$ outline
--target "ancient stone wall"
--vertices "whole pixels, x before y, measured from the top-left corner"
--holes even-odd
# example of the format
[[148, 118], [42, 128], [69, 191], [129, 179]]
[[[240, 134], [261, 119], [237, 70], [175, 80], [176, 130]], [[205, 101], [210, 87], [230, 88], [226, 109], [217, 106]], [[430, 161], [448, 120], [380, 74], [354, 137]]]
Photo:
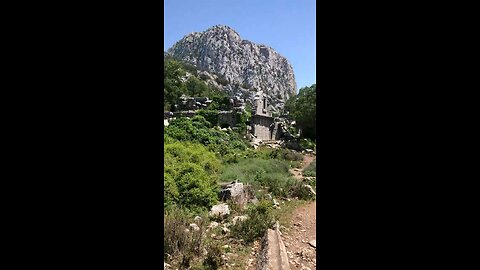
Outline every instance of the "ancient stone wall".
[[274, 123], [274, 119], [271, 117], [267, 117], [260, 115], [254, 115], [252, 118], [252, 130], [257, 139], [264, 140], [271, 140], [272, 138], [272, 131], [273, 131], [270, 126]]

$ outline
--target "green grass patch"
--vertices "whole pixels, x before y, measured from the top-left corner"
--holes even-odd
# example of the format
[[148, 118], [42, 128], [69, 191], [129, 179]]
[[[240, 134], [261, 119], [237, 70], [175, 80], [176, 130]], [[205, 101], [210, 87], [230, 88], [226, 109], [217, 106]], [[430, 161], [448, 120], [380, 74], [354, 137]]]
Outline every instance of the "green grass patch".
[[316, 159], [314, 159], [303, 171], [303, 175], [307, 177], [316, 177]]

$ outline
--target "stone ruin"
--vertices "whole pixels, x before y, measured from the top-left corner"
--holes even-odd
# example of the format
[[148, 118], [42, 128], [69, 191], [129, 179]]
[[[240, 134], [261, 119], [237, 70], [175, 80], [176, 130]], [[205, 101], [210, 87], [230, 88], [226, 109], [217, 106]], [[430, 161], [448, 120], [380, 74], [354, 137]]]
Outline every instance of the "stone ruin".
[[293, 137], [288, 131], [286, 127], [287, 123], [284, 117], [273, 117], [271, 110], [272, 107], [268, 105], [267, 95], [264, 94], [262, 90], [256, 93], [254, 100], [254, 104], [252, 113], [251, 126], [252, 141], [277, 141], [283, 138], [287, 139]]
[[[262, 90], [255, 94], [253, 101], [252, 116], [247, 123], [247, 138], [256, 146], [262, 142], [277, 141], [281, 139], [288, 139], [294, 137], [288, 131], [286, 127], [288, 124], [284, 117], [274, 117], [271, 112], [273, 107], [268, 104], [267, 96]], [[206, 97], [188, 97], [183, 94], [179, 101], [174, 106], [174, 112], [164, 112], [164, 125], [167, 126], [170, 120], [176, 117], [194, 117], [200, 109], [206, 109], [213, 101]], [[229, 103], [228, 110], [224, 111], [219, 111], [219, 126], [226, 125], [232, 127], [237, 126], [237, 112], [245, 112], [245, 100], [237, 96], [229, 98]]]
[[[174, 112], [164, 112], [164, 126], [168, 126], [169, 121], [175, 117], [191, 117], [195, 116], [200, 109], [207, 109], [212, 101], [207, 97], [189, 97], [182, 95], [179, 101], [174, 106]], [[229, 99], [229, 103], [228, 110], [224, 111], [219, 111], [219, 125], [227, 125], [233, 127], [237, 125], [237, 120], [236, 113], [245, 111], [245, 101], [236, 96]]]
[[211, 102], [213, 101], [206, 97], [188, 97], [184, 95], [182, 95], [178, 103], [174, 105], [174, 110], [175, 112], [186, 111], [195, 111], [201, 109], [206, 109]]

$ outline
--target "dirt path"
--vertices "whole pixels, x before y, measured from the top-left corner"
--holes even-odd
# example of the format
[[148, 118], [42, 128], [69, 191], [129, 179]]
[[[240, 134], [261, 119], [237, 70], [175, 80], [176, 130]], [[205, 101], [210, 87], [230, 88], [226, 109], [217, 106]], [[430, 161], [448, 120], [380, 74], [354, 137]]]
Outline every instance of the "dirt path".
[[303, 176], [302, 174], [302, 170], [308, 166], [315, 158], [315, 156], [311, 155], [305, 155], [303, 159], [303, 161], [302, 168], [296, 168], [290, 169], [290, 173], [292, 173], [296, 179], [301, 180], [302, 180]]
[[[289, 264], [291, 270], [307, 270], [316, 269], [316, 257], [315, 248], [310, 245], [309, 242], [316, 239], [316, 203], [314, 201], [303, 205], [293, 211], [292, 218], [289, 222], [289, 229], [284, 226], [281, 230], [281, 239], [284, 244], [288, 258]], [[259, 244], [257, 240], [252, 249], [252, 253], [247, 257], [248, 262], [245, 270], [252, 270], [257, 269], [256, 257], [259, 250]], [[302, 181], [302, 170], [310, 164], [316, 157], [312, 155], [305, 155], [303, 161], [302, 168], [298, 169], [289, 169], [297, 180]], [[280, 250], [273, 250], [269, 253], [272, 254], [271, 263], [277, 269], [281, 269]], [[271, 248], [277, 249], [279, 246], [278, 240], [273, 235], [269, 237], [273, 240]], [[279, 224], [283, 226], [288, 224]]]
[[[282, 238], [285, 244], [287, 253], [289, 257], [290, 266], [292, 270], [301, 270], [316, 269], [316, 248], [312, 246], [308, 243], [313, 240], [315, 243], [311, 243], [316, 246], [316, 204], [315, 200], [295, 210], [293, 216], [292, 225], [288, 231], [283, 232]], [[301, 171], [311, 163], [315, 158], [315, 156], [305, 155], [304, 158], [304, 164], [300, 170], [293, 170], [291, 171], [299, 181], [303, 178]]]

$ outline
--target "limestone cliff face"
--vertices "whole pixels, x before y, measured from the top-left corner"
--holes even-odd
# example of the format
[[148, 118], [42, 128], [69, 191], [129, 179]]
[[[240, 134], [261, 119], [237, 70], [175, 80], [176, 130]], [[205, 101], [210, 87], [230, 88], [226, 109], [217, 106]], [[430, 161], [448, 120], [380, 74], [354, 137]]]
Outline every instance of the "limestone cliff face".
[[[283, 106], [283, 104], [290, 96], [295, 95], [296, 85], [293, 70], [287, 59], [279, 54], [270, 47], [243, 40], [237, 32], [228, 26], [217, 25], [202, 32], [196, 32], [188, 34], [169, 49], [166, 54], [175, 58], [192, 64], [201, 70], [206, 78], [211, 78], [210, 82], [230, 93], [252, 100], [256, 91], [263, 91], [268, 96], [269, 104], [273, 105], [274, 110]], [[215, 83], [216, 73], [228, 80], [223, 85]]]

